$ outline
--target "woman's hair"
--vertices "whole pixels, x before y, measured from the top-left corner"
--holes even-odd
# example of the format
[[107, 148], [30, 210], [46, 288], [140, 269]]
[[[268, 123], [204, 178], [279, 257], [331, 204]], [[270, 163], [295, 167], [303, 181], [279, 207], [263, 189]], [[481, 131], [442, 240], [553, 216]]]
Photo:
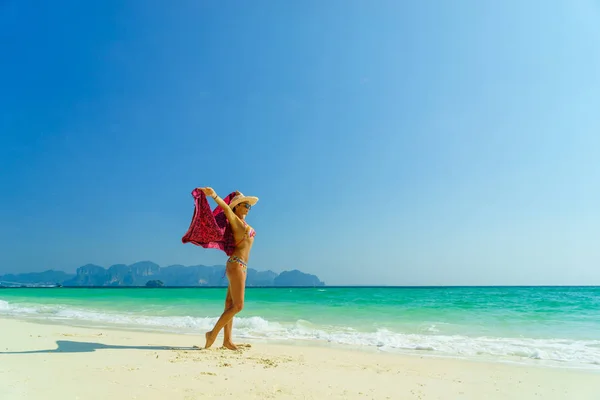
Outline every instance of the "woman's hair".
[[[236, 206], [232, 208], [232, 210], [235, 214], [235, 210], [239, 205], [239, 204], [237, 205]], [[236, 196], [238, 195], [242, 195], [241, 194], [239, 191], [235, 191]]]

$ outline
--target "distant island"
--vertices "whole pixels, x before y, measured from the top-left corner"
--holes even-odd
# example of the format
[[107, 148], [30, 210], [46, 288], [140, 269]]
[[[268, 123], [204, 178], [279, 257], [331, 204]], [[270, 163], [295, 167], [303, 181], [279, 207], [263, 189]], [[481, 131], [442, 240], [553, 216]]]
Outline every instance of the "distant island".
[[[111, 266], [107, 269], [101, 266], [89, 264], [77, 268], [76, 273], [72, 274], [61, 271], [50, 270], [39, 272], [0, 275], [0, 287], [129, 287], [220, 287], [227, 286], [227, 279], [225, 275], [225, 266], [208, 266], [200, 265], [192, 266], [174, 265], [162, 267], [152, 261], [142, 261], [130, 265], [118, 264]], [[285, 271], [279, 274], [272, 271], [258, 271], [248, 267], [247, 287], [308, 286], [326, 286], [317, 276], [305, 273], [298, 270]]]

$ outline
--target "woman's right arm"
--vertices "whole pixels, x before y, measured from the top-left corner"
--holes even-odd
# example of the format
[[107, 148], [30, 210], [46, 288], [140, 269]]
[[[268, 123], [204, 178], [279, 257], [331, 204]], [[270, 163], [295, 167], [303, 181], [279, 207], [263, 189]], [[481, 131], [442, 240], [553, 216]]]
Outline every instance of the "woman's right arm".
[[197, 188], [203, 191], [206, 196], [212, 197], [219, 206], [223, 209], [224, 213], [229, 221], [231, 225], [242, 225], [239, 219], [232, 210], [227, 203], [225, 203], [223, 199], [221, 199], [211, 187], [205, 187], [203, 188]]

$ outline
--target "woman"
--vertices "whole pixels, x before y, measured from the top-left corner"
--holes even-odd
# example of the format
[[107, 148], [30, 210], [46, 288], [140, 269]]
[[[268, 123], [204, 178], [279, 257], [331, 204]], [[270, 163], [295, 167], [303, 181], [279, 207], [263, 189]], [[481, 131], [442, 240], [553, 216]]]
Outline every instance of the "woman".
[[215, 341], [220, 331], [224, 327], [224, 337], [223, 346], [235, 351], [237, 347], [231, 340], [233, 317], [242, 310], [244, 305], [245, 285], [247, 270], [247, 263], [254, 239], [255, 231], [246, 223], [245, 219], [252, 206], [259, 200], [255, 197], [248, 197], [239, 192], [228, 204], [216, 194], [212, 187], [198, 188], [208, 197], [212, 197], [224, 212], [232, 230], [235, 246], [226, 264], [226, 274], [229, 281], [225, 303], [225, 310], [211, 331], [205, 333], [206, 343], [204, 348], [209, 348]]

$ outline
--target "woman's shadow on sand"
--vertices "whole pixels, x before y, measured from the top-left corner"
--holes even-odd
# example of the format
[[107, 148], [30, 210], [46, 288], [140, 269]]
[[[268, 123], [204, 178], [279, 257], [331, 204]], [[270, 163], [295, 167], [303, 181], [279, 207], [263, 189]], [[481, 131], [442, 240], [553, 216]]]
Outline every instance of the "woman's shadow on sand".
[[56, 341], [57, 347], [56, 349], [44, 350], [18, 351], [8, 351], [0, 352], [0, 354], [15, 354], [56, 353], [78, 353], [93, 352], [97, 350], [109, 349], [118, 350], [130, 349], [141, 350], [198, 350], [198, 348], [190, 347], [151, 346], [138, 346], [116, 345], [110, 345], [93, 342], [83, 342], [59, 340]]

